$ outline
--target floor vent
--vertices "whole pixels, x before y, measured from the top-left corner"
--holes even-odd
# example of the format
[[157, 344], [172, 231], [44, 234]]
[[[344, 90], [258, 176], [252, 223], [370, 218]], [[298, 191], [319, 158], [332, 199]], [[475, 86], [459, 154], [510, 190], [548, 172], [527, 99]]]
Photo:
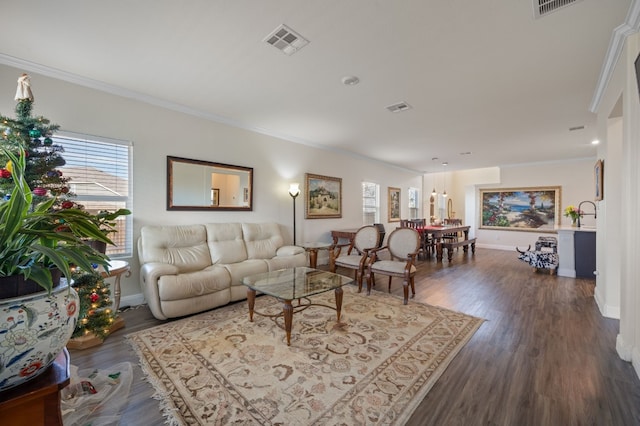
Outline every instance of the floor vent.
[[309, 43], [309, 41], [285, 25], [281, 25], [265, 38], [264, 41], [275, 47], [288, 55], [291, 55], [296, 52]]
[[410, 105], [405, 102], [400, 102], [395, 104], [387, 106], [388, 107], [385, 108], [394, 113], [400, 112], [408, 110], [412, 108]]
[[533, 0], [534, 4], [534, 16], [536, 19], [540, 18], [560, 9], [582, 0]]

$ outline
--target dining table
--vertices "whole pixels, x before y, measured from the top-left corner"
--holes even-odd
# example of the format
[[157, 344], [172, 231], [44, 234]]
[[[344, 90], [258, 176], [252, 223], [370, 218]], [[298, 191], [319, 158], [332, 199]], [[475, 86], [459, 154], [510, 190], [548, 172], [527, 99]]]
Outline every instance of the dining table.
[[462, 242], [469, 241], [469, 232], [470, 226], [458, 225], [428, 225], [415, 228], [421, 235], [423, 253], [428, 254], [428, 249], [427, 245], [429, 240], [428, 236], [431, 236], [435, 249], [437, 261], [442, 261], [443, 257], [443, 235], [458, 233], [462, 232], [464, 236]]

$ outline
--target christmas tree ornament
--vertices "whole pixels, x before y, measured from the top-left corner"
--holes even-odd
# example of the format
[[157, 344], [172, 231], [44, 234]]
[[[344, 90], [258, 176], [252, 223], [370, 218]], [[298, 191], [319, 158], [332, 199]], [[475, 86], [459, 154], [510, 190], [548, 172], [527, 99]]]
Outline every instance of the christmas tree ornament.
[[44, 144], [45, 146], [49, 146], [52, 145], [53, 141], [50, 137], [46, 137], [44, 140]]
[[41, 134], [40, 130], [36, 129], [33, 129], [29, 131], [29, 136], [32, 138], [38, 138], [42, 135]]
[[9, 170], [5, 169], [1, 169], [0, 172], [0, 176], [3, 178], [11, 178], [11, 172]]
[[18, 80], [18, 85], [15, 97], [15, 100], [18, 101], [24, 100], [33, 101], [34, 99], [31, 89], [30, 78], [27, 73], [23, 73]]
[[37, 187], [32, 190], [32, 193], [37, 196], [44, 196], [47, 194], [47, 190], [45, 188], [39, 187]]

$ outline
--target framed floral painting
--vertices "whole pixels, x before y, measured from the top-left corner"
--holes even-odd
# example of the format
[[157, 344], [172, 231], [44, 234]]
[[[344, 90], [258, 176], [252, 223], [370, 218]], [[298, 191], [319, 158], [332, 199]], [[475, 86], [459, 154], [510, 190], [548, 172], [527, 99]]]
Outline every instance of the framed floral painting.
[[388, 187], [388, 222], [396, 222], [400, 221], [401, 189], [393, 187]]

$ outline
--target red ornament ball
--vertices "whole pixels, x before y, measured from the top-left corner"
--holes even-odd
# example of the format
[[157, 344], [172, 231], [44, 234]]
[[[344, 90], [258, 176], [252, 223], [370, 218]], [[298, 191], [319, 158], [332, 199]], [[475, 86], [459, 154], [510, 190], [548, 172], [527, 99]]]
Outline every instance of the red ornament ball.
[[37, 187], [32, 191], [34, 195], [39, 196], [44, 196], [47, 194], [47, 190], [45, 188], [39, 187]]
[[73, 207], [74, 205], [74, 203], [70, 201], [66, 201], [62, 203], [61, 206], [64, 209], [69, 209]]
[[93, 293], [90, 295], [90, 299], [92, 303], [96, 303], [99, 299], [99, 295], [97, 293]]
[[1, 169], [0, 172], [0, 176], [3, 178], [10, 178], [11, 176], [11, 172], [9, 170], [5, 169]]

